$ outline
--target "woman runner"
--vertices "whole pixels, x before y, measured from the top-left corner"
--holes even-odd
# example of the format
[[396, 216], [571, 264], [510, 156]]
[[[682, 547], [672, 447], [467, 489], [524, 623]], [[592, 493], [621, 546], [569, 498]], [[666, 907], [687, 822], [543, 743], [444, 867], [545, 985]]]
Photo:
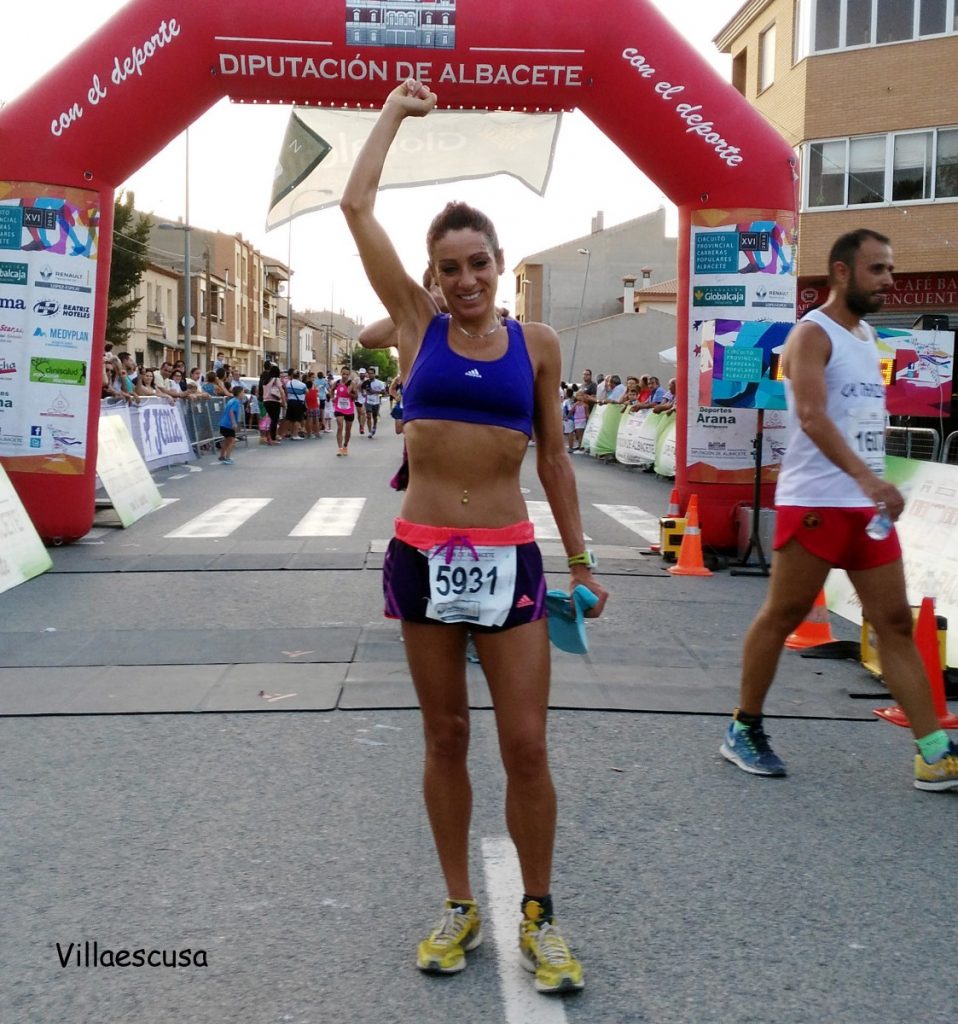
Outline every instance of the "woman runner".
[[404, 118], [429, 114], [437, 97], [417, 81], [408, 80], [392, 92], [353, 169], [341, 203], [369, 279], [397, 328], [410, 481], [383, 568], [387, 615], [401, 620], [408, 662], [422, 710], [425, 739], [424, 795], [448, 897], [438, 924], [418, 946], [417, 965], [426, 972], [453, 973], [465, 967], [465, 953], [481, 941], [480, 917], [469, 874], [468, 839], [472, 797], [466, 759], [470, 729], [465, 663], [467, 633], [472, 632], [494, 704], [502, 760], [507, 777], [506, 820], [518, 854], [525, 893], [521, 902], [520, 954], [541, 992], [582, 989], [583, 971], [556, 926], [552, 908], [551, 877], [557, 803], [548, 765], [546, 735], [550, 664], [542, 563], [519, 484], [520, 469], [534, 433], [537, 470], [569, 558], [572, 584], [583, 583], [600, 598], [592, 614], [600, 613], [608, 594], [593, 577], [591, 553], [585, 551], [573, 471], [564, 447], [559, 409], [560, 353], [557, 335], [549, 326], [500, 319], [495, 296], [504, 260], [493, 225], [483, 214], [461, 203], [451, 203], [434, 220], [426, 237], [429, 263], [449, 311], [442, 314], [427, 289], [406, 274], [391, 241], [373, 211], [385, 157]]

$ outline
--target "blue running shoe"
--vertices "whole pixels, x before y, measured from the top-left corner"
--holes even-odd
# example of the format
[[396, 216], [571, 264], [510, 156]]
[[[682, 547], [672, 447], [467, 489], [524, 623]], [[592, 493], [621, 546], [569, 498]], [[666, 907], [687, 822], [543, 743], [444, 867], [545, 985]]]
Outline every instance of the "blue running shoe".
[[787, 774], [784, 763], [772, 750], [767, 736], [761, 724], [745, 726], [734, 719], [729, 725], [720, 751], [723, 757], [746, 772], [755, 775], [771, 777], [781, 777]]

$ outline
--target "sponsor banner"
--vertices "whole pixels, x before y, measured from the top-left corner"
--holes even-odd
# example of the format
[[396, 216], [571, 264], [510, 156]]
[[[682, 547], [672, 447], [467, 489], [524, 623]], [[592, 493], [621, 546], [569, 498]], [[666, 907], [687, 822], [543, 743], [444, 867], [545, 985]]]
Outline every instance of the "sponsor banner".
[[953, 332], [879, 328], [877, 332], [879, 355], [887, 367], [886, 410], [891, 415], [935, 417], [950, 416], [951, 406], [955, 336]]
[[652, 415], [650, 410], [644, 409], [633, 413], [628, 413], [624, 416], [617, 435], [615, 455], [616, 461], [625, 465], [649, 465], [654, 462], [655, 452], [655, 435], [654, 424], [650, 422]]
[[99, 372], [91, 374], [98, 243], [99, 208], [96, 192], [27, 183], [0, 182], [0, 325], [0, 459], [19, 472], [83, 473], [88, 434], [88, 387], [99, 385]]
[[[693, 213], [690, 252], [690, 316], [688, 378], [687, 455], [688, 478], [691, 482], [746, 483], [754, 474], [754, 441], [757, 430], [756, 408], [783, 409], [784, 389], [771, 378], [771, 361], [789, 327], [795, 322], [797, 229], [796, 216], [786, 211], [729, 210], [703, 210]], [[774, 481], [780, 457], [764, 458], [782, 450], [783, 433], [773, 445], [763, 442], [763, 480]]]
[[653, 414], [653, 418], [659, 422], [656, 439], [655, 471], [658, 475], [669, 478], [674, 478], [676, 474], [676, 418], [674, 414]]
[[128, 417], [120, 415], [109, 415], [100, 417], [98, 432], [97, 474], [123, 526], [127, 527], [162, 504], [161, 495], [144, 461], [133, 440], [127, 421]]
[[171, 456], [189, 456], [192, 451], [183, 413], [180, 403], [173, 405], [149, 403], [143, 408], [139, 410], [138, 421], [140, 444], [144, 459], [148, 463]]
[[0, 465], [0, 592], [4, 592], [52, 568], [52, 561], [24, 508], [4, 469]]
[[582, 446], [583, 450], [592, 453], [601, 428], [604, 414], [604, 410], [609, 407], [603, 406], [593, 405], [590, 415], [583, 433]]
[[[903, 491], [907, 499], [904, 513], [895, 526], [901, 542], [909, 604], [917, 607], [927, 595], [935, 599], [937, 613], [946, 617], [952, 627], [947, 632], [947, 664], [958, 667], [958, 631], [951, 625], [958, 622], [958, 487], [958, 466], [887, 457], [885, 476]], [[847, 574], [833, 569], [825, 586], [829, 608], [846, 619], [860, 624], [862, 620], [861, 607]]]

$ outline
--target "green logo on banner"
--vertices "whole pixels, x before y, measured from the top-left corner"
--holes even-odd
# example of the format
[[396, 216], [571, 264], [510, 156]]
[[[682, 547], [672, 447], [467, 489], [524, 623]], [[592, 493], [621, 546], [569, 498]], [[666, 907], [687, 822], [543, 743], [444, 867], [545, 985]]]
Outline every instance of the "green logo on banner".
[[725, 307], [746, 306], [746, 290], [744, 286], [709, 286], [693, 288], [693, 306], [716, 307]]
[[24, 263], [0, 262], [0, 284], [25, 286], [28, 282], [28, 265]]
[[29, 378], [31, 382], [64, 385], [84, 385], [86, 381], [86, 363], [81, 361], [44, 357], [35, 357], [30, 359], [30, 367]]

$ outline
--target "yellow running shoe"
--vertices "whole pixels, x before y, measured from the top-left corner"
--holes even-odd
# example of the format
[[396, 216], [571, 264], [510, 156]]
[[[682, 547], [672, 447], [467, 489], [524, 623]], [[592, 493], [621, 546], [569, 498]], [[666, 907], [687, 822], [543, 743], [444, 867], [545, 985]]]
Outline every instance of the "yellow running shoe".
[[958, 790], [958, 744], [952, 741], [946, 754], [939, 760], [929, 765], [920, 754], [915, 754], [915, 775], [914, 786], [918, 789], [928, 791], [935, 791]]
[[477, 947], [482, 940], [480, 915], [475, 901], [448, 901], [439, 922], [427, 939], [418, 945], [417, 966], [425, 972], [449, 974], [461, 971], [467, 965], [464, 953]]
[[524, 917], [520, 925], [519, 945], [521, 962], [525, 969], [535, 974], [535, 987], [538, 992], [550, 993], [580, 990], [584, 988], [584, 979], [581, 965], [571, 952], [566, 942], [554, 923], [546, 922], [541, 923]]

